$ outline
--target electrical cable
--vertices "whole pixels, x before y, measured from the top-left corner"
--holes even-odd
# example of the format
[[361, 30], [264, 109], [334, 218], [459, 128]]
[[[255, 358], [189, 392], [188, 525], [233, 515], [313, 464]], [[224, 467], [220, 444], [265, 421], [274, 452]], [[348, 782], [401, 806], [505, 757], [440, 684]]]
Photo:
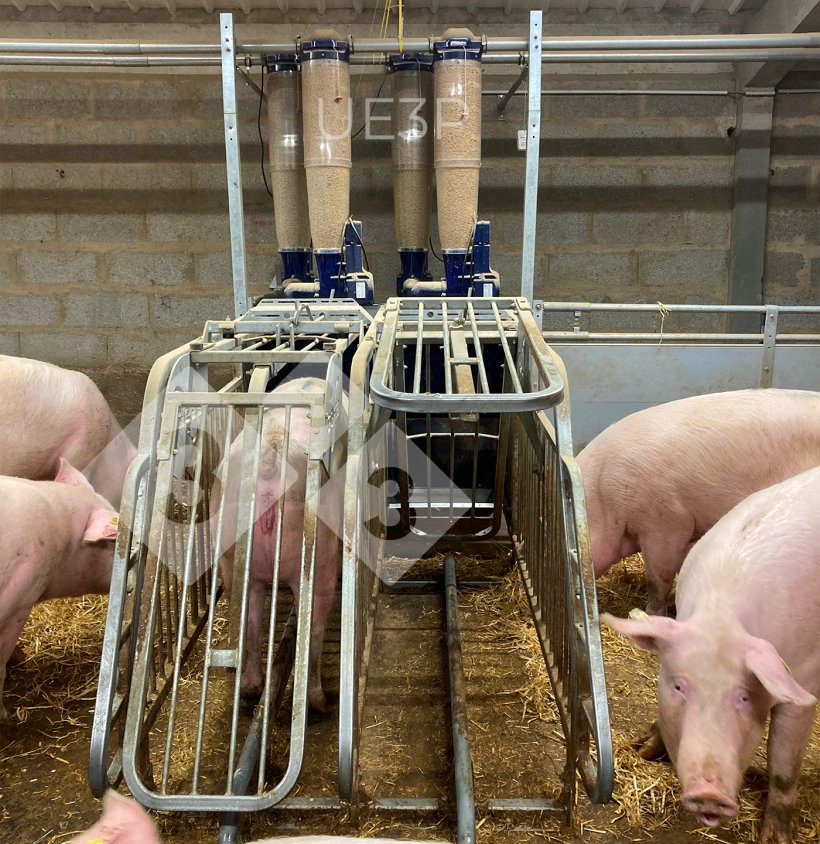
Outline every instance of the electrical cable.
[[265, 144], [262, 132], [261, 121], [262, 104], [264, 96], [265, 74], [265, 66], [262, 62], [261, 69], [261, 80], [257, 120], [257, 126], [261, 149], [261, 167], [264, 184], [269, 197], [273, 197], [272, 191], [268, 182], [265, 170]]
[[[380, 85], [377, 91], [376, 95], [374, 99], [378, 101], [385, 82], [389, 73], [388, 69], [386, 69]], [[355, 133], [351, 135], [351, 141], [357, 137], [366, 127], [367, 123], [367, 114], [365, 117], [365, 121], [359, 129]]]

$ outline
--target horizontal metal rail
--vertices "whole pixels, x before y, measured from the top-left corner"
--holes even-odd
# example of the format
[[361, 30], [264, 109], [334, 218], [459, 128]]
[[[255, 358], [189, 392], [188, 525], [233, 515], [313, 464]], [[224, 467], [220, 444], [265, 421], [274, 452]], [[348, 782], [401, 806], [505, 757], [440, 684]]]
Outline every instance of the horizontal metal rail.
[[[671, 36], [568, 36], [542, 38], [542, 50], [552, 52], [666, 51], [699, 50], [811, 48], [820, 48], [820, 33], [774, 33], [768, 34], [679, 35]], [[126, 41], [114, 40], [34, 40], [0, 39], [0, 52], [12, 53], [130, 55], [142, 56], [174, 53], [195, 56], [220, 55], [219, 43]], [[443, 39], [439, 34], [422, 37], [395, 38], [349, 38], [353, 53], [377, 53], [430, 51], [434, 42]], [[294, 40], [236, 44], [237, 55], [264, 55], [295, 50], [298, 42]], [[480, 36], [487, 52], [527, 52], [528, 39], [485, 36]]]
[[[682, 63], [727, 62], [737, 63], [779, 61], [807, 61], [820, 59], [820, 48], [764, 48], [732, 49], [720, 50], [685, 50], [579, 51], [560, 50], [543, 52], [541, 58], [542, 64], [591, 63]], [[0, 52], [0, 65], [17, 66], [29, 66], [121, 67], [128, 68], [141, 67], [220, 66], [220, 59], [200, 56], [130, 56], [53, 54], [14, 54]], [[485, 64], [525, 65], [527, 52], [487, 53], [482, 60]], [[355, 55], [351, 57], [351, 64], [373, 65], [374, 61], [365, 55]], [[249, 56], [240, 66], [259, 66], [263, 60]], [[385, 65], [387, 59], [380, 59], [374, 64]], [[292, 43], [288, 49], [295, 49]]]

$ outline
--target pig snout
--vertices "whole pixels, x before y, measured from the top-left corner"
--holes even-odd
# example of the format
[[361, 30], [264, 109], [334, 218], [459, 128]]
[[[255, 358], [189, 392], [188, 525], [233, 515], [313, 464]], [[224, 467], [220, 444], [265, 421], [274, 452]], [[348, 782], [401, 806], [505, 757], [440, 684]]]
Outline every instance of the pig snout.
[[699, 821], [708, 826], [713, 827], [719, 826], [724, 819], [733, 818], [738, 814], [738, 806], [736, 801], [723, 792], [716, 783], [702, 777], [697, 780], [686, 790], [682, 797], [682, 801], [684, 808], [696, 817]]

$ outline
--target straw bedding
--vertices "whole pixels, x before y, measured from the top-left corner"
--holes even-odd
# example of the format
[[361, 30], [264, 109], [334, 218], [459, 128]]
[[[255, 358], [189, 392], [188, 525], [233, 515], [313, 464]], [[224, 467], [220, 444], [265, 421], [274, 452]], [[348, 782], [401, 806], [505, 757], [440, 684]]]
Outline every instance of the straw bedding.
[[[0, 731], [0, 819], [6, 829], [18, 830], [17, 840], [55, 844], [89, 823], [98, 810], [85, 785], [86, 759], [106, 605], [105, 597], [88, 596], [81, 599], [53, 601], [37, 606], [21, 640], [24, 661], [11, 668], [5, 702], [17, 723]], [[679, 786], [670, 765], [640, 760], [628, 744], [654, 717], [657, 661], [608, 629], [602, 630], [616, 755], [616, 791], [612, 805], [592, 808], [582, 795], [578, 799], [575, 829], [563, 829], [558, 820], [510, 822], [491, 818], [480, 819], [478, 837], [481, 844], [543, 840], [576, 841], [579, 835], [601, 841], [651, 840], [676, 842], [692, 836], [730, 842], [755, 841], [766, 789], [765, 752], [761, 746], [740, 794], [741, 815], [726, 829], [698, 829], [679, 805]], [[551, 753], [538, 759], [544, 782], [553, 782], [562, 765], [558, 721], [519, 575], [512, 570], [492, 589], [461, 593], [471, 739], [475, 748], [476, 789], [480, 797], [510, 785], [513, 791], [537, 793], [540, 785], [524, 770], [532, 755], [527, 743], [534, 734], [549, 744]], [[805, 844], [820, 840], [820, 730], [816, 729], [803, 767], [795, 842]], [[642, 566], [637, 556], [615, 567], [598, 583], [601, 608], [623, 616], [644, 602]], [[445, 823], [364, 814], [359, 820], [360, 833], [428, 838], [447, 837], [453, 832]], [[213, 841], [216, 819], [180, 815], [163, 819], [161, 825], [168, 844]], [[352, 833], [355, 829], [347, 818], [329, 814], [306, 819], [302, 829]], [[520, 757], [494, 757], [494, 737], [515, 730], [520, 738]], [[486, 683], [501, 702], [495, 720], [482, 720], [486, 710], [469, 702], [479, 698]], [[471, 578], [488, 571], [486, 563], [459, 557], [459, 577]], [[270, 834], [270, 820], [260, 817], [250, 820], [253, 835]], [[490, 567], [491, 573], [502, 574], [507, 566], [506, 556]], [[429, 570], [440, 570], [440, 557], [421, 564]], [[32, 804], [30, 820], [21, 815], [27, 802]]]

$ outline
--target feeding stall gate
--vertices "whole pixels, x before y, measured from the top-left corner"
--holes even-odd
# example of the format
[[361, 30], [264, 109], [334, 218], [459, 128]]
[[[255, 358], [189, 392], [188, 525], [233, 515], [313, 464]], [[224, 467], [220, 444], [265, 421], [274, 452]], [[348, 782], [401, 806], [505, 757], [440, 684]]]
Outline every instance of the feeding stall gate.
[[[95, 794], [124, 777], [133, 795], [153, 808], [235, 812], [270, 807], [288, 793], [300, 771], [307, 711], [307, 683], [316, 545], [323, 538], [319, 512], [319, 490], [339, 460], [346, 436], [342, 375], [343, 363], [370, 318], [355, 302], [262, 302], [236, 321], [208, 322], [202, 338], [160, 358], [153, 367], [146, 390], [138, 457], [130, 470], [124, 489], [122, 519], [127, 526], [117, 545], [92, 741], [90, 780]], [[277, 611], [277, 577], [272, 577], [273, 595], [263, 623], [271, 642], [284, 626], [280, 650], [268, 649], [261, 702], [250, 720], [243, 715], [238, 678], [247, 653], [251, 556], [255, 530], [259, 530], [257, 483], [264, 447], [265, 414], [278, 414], [283, 454], [290, 455], [289, 443], [299, 412], [311, 419], [304, 477], [293, 479], [286, 459], [274, 466], [281, 488], [302, 485], [295, 496], [303, 501], [303, 523], [291, 527], [302, 537], [300, 595], [288, 625]], [[288, 764], [281, 776], [266, 775], [266, 747], [291, 668], [294, 664]], [[235, 540], [231, 601], [223, 593], [224, 567], [219, 554]], [[294, 373], [322, 378], [323, 390], [288, 391], [287, 378]], [[276, 572], [283, 556], [285, 497], [281, 495], [271, 515], [278, 529]], [[234, 480], [236, 508], [225, 506], [231, 476]]]
[[[591, 799], [604, 803], [612, 792], [612, 756], [597, 611], [580, 476], [572, 455], [568, 394], [562, 365], [543, 341], [537, 321], [526, 299], [390, 299], [376, 316], [354, 358], [352, 371], [344, 546], [343, 618], [356, 622], [343, 630], [341, 675], [351, 684], [340, 689], [340, 793], [349, 800], [357, 794], [359, 736], [373, 623], [372, 608], [391, 531], [420, 543], [450, 536], [488, 537], [498, 530], [505, 510], [564, 732], [566, 755], [562, 794], [555, 801], [507, 798], [487, 801], [489, 811], [571, 811], [578, 772]], [[452, 557], [445, 562], [452, 727], [460, 842], [474, 840], [471, 770], [463, 676], [460, 667], [460, 639]], [[392, 485], [388, 484], [380, 466], [392, 470]]]

